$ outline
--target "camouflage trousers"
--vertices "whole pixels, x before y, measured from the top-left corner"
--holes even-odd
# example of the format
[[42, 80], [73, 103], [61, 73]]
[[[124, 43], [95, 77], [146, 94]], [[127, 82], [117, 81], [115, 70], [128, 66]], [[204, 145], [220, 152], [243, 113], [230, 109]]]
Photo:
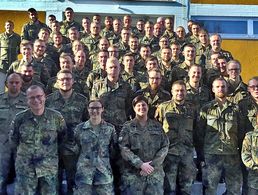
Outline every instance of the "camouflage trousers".
[[205, 154], [205, 167], [203, 167], [203, 184], [206, 188], [205, 192], [209, 195], [216, 195], [217, 187], [221, 177], [223, 170], [225, 171], [225, 180], [227, 192], [228, 195], [236, 195], [240, 194], [241, 187], [242, 183], [242, 175], [239, 155], [215, 155]]
[[2, 148], [1, 146], [0, 153], [0, 194], [6, 194], [7, 192], [7, 182], [11, 167], [12, 163], [15, 163], [12, 161], [11, 154], [11, 150], [8, 144], [4, 144]]
[[249, 170], [248, 179], [248, 186], [249, 188], [253, 188], [254, 189], [258, 192], [258, 170]]
[[17, 180], [15, 187], [15, 195], [34, 195], [38, 193], [38, 194], [45, 195], [57, 195], [57, 177], [56, 175], [52, 175], [36, 178], [38, 177], [29, 177], [22, 175], [17, 174], [16, 178]]
[[161, 195], [164, 193], [163, 186], [163, 178], [161, 181], [154, 178], [149, 177], [139, 176], [132, 175], [132, 176], [128, 174], [129, 175], [123, 175], [121, 181], [122, 184], [121, 189], [121, 195]]
[[[191, 194], [191, 190], [192, 184], [196, 176], [196, 171], [197, 171], [194, 163], [192, 153], [189, 153], [191, 154], [180, 156], [179, 156], [168, 154], [165, 160], [164, 165], [165, 176], [164, 187], [165, 194], [175, 194], [176, 190], [181, 192], [182, 195], [189, 195]], [[178, 182], [178, 187], [177, 184], [177, 180]]]
[[114, 192], [113, 183], [108, 183], [110, 184], [104, 184], [94, 185], [86, 184], [79, 186], [77, 186], [74, 190], [74, 195], [114, 195]]

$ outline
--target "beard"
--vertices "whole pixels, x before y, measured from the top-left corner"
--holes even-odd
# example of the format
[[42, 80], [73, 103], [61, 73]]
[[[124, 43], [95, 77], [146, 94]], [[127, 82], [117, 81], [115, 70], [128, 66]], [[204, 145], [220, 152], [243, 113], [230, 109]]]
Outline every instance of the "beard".
[[33, 77], [31, 76], [27, 76], [23, 75], [22, 78], [25, 83], [28, 82], [30, 82], [31, 81]]

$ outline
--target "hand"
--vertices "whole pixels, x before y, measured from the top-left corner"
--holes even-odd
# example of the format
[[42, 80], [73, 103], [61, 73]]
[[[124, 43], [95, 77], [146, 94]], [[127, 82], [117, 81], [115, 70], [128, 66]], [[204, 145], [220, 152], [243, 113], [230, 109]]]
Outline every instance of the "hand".
[[148, 175], [152, 173], [154, 170], [154, 168], [149, 164], [153, 161], [148, 161], [150, 162], [146, 162], [142, 164], [140, 168], [141, 168], [141, 172], [143, 172], [143, 173]]

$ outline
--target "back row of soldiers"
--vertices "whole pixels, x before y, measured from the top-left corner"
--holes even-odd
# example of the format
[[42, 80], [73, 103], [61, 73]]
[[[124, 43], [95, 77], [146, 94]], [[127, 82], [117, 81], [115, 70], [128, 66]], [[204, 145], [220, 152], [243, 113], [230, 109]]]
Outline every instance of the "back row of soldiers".
[[[166, 174], [164, 188], [167, 194], [175, 194], [177, 178], [179, 182], [178, 188], [182, 194], [190, 194], [191, 185], [195, 177], [195, 170], [192, 155], [195, 148], [200, 165], [205, 167], [203, 182], [207, 188], [208, 194], [214, 194], [222, 171], [225, 170], [228, 193], [236, 194], [240, 192], [241, 182], [240, 162], [239, 155], [243, 138], [246, 131], [253, 131], [256, 127], [256, 119], [258, 96], [258, 81], [257, 77], [252, 78], [247, 85], [243, 83], [240, 76], [241, 70], [241, 63], [233, 58], [231, 54], [221, 48], [221, 37], [217, 34], [210, 36], [210, 42], [208, 32], [200, 27], [199, 23], [192, 23], [191, 27], [192, 31], [186, 35], [184, 28], [180, 26], [173, 33], [173, 22], [172, 18], [161, 19], [155, 24], [139, 20], [139, 28], [144, 23], [145, 29], [131, 27], [131, 16], [125, 16], [123, 22], [123, 29], [121, 19], [114, 19], [112, 28], [112, 17], [105, 17], [105, 27], [101, 32], [100, 21], [100, 16], [95, 15], [91, 24], [89, 18], [84, 18], [85, 27], [81, 32], [80, 25], [73, 20], [74, 14], [72, 8], [67, 8], [65, 12], [66, 20], [60, 23], [53, 20], [51, 26], [51, 30], [37, 19], [37, 12], [33, 9], [28, 9], [31, 21], [23, 27], [21, 46], [10, 46], [12, 41], [6, 42], [10, 51], [2, 46], [3, 42], [14, 37], [13, 26], [11, 21], [6, 21], [6, 32], [0, 35], [1, 44], [1, 58], [3, 74], [9, 75], [7, 80], [8, 92], [2, 94], [3, 122], [3, 144], [10, 144], [7, 139], [10, 122], [15, 114], [26, 107], [26, 98], [20, 91], [25, 91], [32, 85], [40, 86], [48, 96], [45, 105], [62, 113], [66, 123], [65, 134], [59, 152], [59, 184], [61, 185], [64, 168], [68, 185], [68, 193], [72, 193], [75, 182], [76, 163], [80, 152], [80, 148], [75, 141], [74, 132], [77, 125], [88, 118], [87, 103], [89, 99], [100, 98], [104, 109], [102, 114], [103, 119], [114, 126], [119, 137], [119, 141], [122, 157], [136, 168], [133, 176], [127, 175], [122, 176], [122, 190], [126, 193], [135, 192], [140, 186], [150, 186], [154, 183], [160, 186], [156, 181], [163, 181], [163, 176], [154, 174], [152, 178], [153, 167], [162, 164], [165, 156], [164, 168]], [[148, 137], [135, 147], [132, 142], [124, 148], [123, 141], [128, 142], [124, 137], [130, 130], [123, 130], [120, 135], [121, 128], [129, 129], [138, 127], [138, 121], [136, 112], [136, 124], [123, 124], [134, 116], [131, 103], [133, 96], [144, 95], [148, 104], [148, 117], [161, 122], [170, 142], [168, 153], [164, 152], [157, 164], [146, 163], [143, 167], [143, 172], [139, 171], [142, 167], [141, 161], [134, 161], [134, 157], [142, 159], [141, 147], [148, 145]], [[17, 172], [18, 191], [33, 192], [34, 188], [30, 189], [29, 185], [35, 185], [36, 180], [49, 174], [44, 169], [30, 178], [26, 168], [39, 165], [41, 156], [33, 150], [27, 154], [31, 160], [19, 167], [15, 167]], [[3, 193], [5, 193], [12, 146], [6, 147], [1, 156], [1, 164], [4, 168], [1, 178]], [[112, 182], [112, 180], [94, 181], [94, 173], [91, 179], [83, 180], [83, 184], [92, 185], [100, 185]], [[257, 190], [256, 182], [252, 180], [257, 173], [253, 172], [249, 185], [252, 190]], [[244, 180], [243, 192], [247, 194], [247, 174], [243, 166]], [[22, 55], [22, 60], [17, 60], [17, 49]], [[251, 169], [258, 165], [255, 161], [249, 164]], [[113, 165], [117, 170], [123, 163], [119, 161], [118, 166]], [[44, 120], [35, 125], [44, 126]], [[157, 194], [164, 190], [157, 187]], [[38, 94], [33, 100], [41, 100]], [[119, 174], [115, 173], [115, 179], [120, 178]], [[97, 170], [103, 172], [102, 165]], [[153, 127], [159, 129], [154, 121]], [[127, 153], [131, 149], [135, 154]], [[159, 33], [154, 33], [156, 26]], [[78, 185], [82, 179], [77, 178]], [[32, 95], [27, 93], [27, 99]], [[116, 187], [121, 184], [116, 181]], [[43, 91], [38, 90], [41, 96]]]

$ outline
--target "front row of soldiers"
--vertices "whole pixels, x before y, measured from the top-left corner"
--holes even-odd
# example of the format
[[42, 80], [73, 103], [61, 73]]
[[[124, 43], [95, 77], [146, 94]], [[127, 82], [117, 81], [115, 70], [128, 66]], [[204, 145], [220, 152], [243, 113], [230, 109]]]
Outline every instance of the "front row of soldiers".
[[[130, 86], [119, 79], [120, 65], [114, 60], [110, 60], [108, 68], [108, 75], [105, 79], [94, 84], [91, 101], [72, 90], [73, 76], [71, 72], [64, 70], [58, 73], [57, 78], [59, 89], [47, 97], [41, 87], [33, 85], [26, 91], [26, 96], [20, 92], [21, 86], [21, 78], [17, 73], [10, 74], [7, 80], [8, 91], [1, 98], [1, 105], [6, 105], [6, 112], [1, 114], [3, 129], [9, 130], [8, 116], [18, 113], [11, 124], [10, 143], [6, 132], [1, 133], [1, 144], [7, 147], [1, 147], [1, 168], [5, 167], [1, 172], [0, 178], [2, 194], [6, 194], [6, 176], [11, 156], [15, 157], [16, 182], [15, 194], [33, 194], [37, 191], [42, 194], [57, 194], [57, 188], [61, 195], [62, 170], [65, 170], [68, 183], [68, 193], [81, 194], [114, 194], [113, 177], [111, 162], [117, 162], [121, 180], [114, 186], [119, 185], [122, 194], [164, 194], [176, 194], [176, 190], [184, 194], [190, 194], [192, 184], [195, 178], [196, 169], [193, 160], [194, 148], [203, 168], [203, 184], [205, 185], [207, 194], [216, 194], [216, 189], [223, 171], [225, 171], [227, 194], [240, 194], [242, 182], [241, 162], [239, 154], [242, 140], [247, 129], [245, 122], [258, 112], [243, 114], [243, 104], [239, 105], [241, 113], [236, 105], [227, 100], [227, 82], [222, 78], [218, 78], [213, 81], [212, 88], [215, 99], [202, 107], [199, 114], [194, 106], [186, 101], [187, 93], [186, 84], [180, 80], [173, 83], [171, 92], [172, 99], [158, 105], [154, 116], [157, 121], [148, 117], [149, 101], [142, 96], [138, 96], [132, 100], [132, 105], [135, 115], [133, 120], [126, 122], [126, 117], [130, 111]], [[255, 129], [246, 135], [242, 149], [242, 162], [250, 169], [248, 177], [249, 194], [257, 194], [257, 166], [257, 120], [251, 125]], [[258, 78], [253, 78], [249, 83], [251, 101], [258, 100]], [[253, 104], [249, 102], [248, 106], [257, 105], [257, 101]], [[26, 104], [29, 108], [25, 110]]]

